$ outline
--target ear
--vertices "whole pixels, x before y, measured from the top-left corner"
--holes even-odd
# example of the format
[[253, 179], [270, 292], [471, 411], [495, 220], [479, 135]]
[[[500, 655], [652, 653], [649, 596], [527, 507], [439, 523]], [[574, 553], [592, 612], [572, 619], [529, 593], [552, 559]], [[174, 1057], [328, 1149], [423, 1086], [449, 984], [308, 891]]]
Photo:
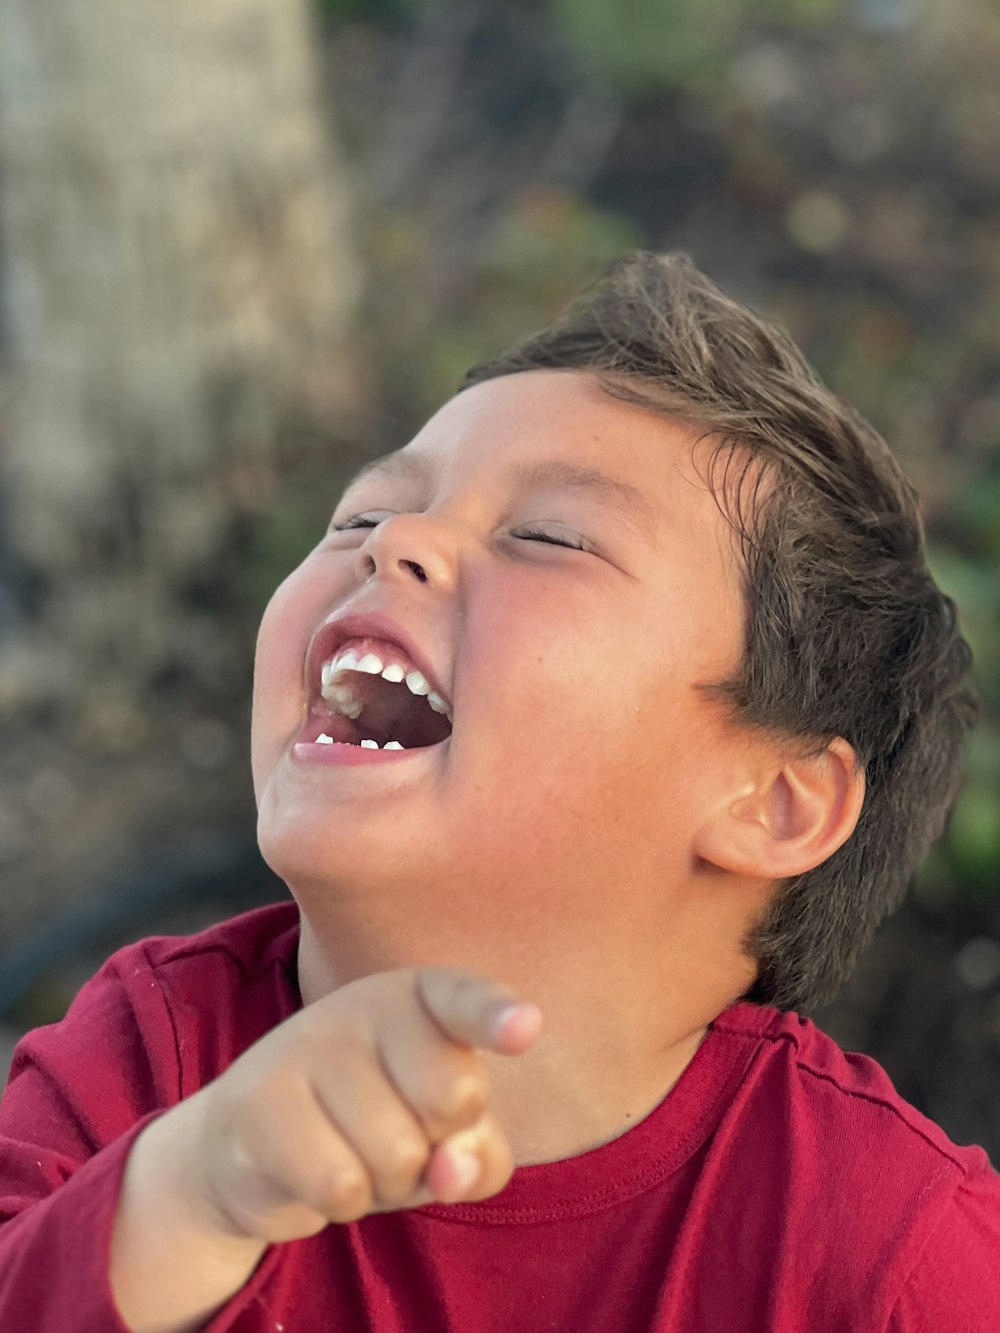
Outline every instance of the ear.
[[864, 774], [850, 745], [839, 737], [818, 754], [806, 756], [781, 755], [778, 765], [763, 763], [750, 785], [709, 817], [696, 836], [694, 847], [695, 854], [724, 871], [766, 880], [784, 879], [803, 873], [826, 860], [847, 841], [856, 826], [865, 794]]

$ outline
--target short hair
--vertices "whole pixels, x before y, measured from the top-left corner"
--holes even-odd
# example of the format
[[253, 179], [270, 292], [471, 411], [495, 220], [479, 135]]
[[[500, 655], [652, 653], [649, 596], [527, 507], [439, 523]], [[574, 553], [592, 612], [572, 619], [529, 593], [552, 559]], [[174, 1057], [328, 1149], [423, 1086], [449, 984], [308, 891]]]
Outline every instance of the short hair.
[[683, 421], [714, 442], [707, 480], [719, 506], [738, 534], [746, 607], [744, 658], [732, 678], [705, 684], [748, 725], [821, 749], [837, 736], [851, 744], [866, 776], [866, 793], [856, 829], [842, 847], [818, 867], [782, 882], [743, 939], [743, 948], [758, 962], [757, 978], [741, 999], [806, 1012], [829, 1001], [847, 980], [880, 922], [898, 907], [922, 857], [941, 833], [960, 786], [962, 744], [977, 715], [977, 699], [968, 678], [972, 655], [957, 626], [954, 603], [938, 589], [926, 566], [923, 529], [915, 492], [880, 435], [850, 406], [822, 385], [788, 335], [727, 296], [684, 256], [634, 252], [619, 260], [548, 327], [468, 371], [460, 389], [500, 376], [545, 368], [591, 372], [608, 394]]

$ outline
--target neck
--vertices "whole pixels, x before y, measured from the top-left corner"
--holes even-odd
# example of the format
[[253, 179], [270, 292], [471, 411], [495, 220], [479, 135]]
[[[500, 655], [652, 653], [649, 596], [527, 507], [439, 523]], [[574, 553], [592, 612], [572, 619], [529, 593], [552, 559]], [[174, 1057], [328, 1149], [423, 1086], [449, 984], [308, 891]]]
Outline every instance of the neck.
[[542, 1033], [529, 1051], [515, 1058], [480, 1051], [491, 1083], [491, 1109], [505, 1130], [517, 1166], [569, 1158], [617, 1138], [645, 1118], [664, 1098], [693, 1058], [710, 1022], [750, 984], [752, 973], [737, 951], [735, 922], [727, 926], [734, 945], [731, 954], [721, 948], [720, 922], [707, 922], [702, 911], [684, 925], [675, 915], [668, 929], [620, 930], [618, 939], [585, 940], [560, 931], [558, 955], [553, 954], [550, 931], [536, 949], [537, 937], [527, 930], [479, 929], [467, 933], [437, 918], [426, 937], [414, 932], [412, 917], [405, 922], [373, 914], [370, 898], [358, 914], [326, 898], [303, 905], [298, 977], [304, 1004], [312, 1003], [352, 980], [386, 970], [418, 966], [466, 966], [513, 987], [518, 995], [539, 1005], [544, 1021]]

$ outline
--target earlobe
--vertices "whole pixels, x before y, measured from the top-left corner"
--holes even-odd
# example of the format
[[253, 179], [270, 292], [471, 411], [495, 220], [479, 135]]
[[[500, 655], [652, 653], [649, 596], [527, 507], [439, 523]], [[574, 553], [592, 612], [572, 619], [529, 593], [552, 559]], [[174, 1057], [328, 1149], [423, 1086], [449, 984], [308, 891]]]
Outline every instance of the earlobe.
[[852, 747], [839, 737], [817, 754], [803, 756], [785, 755], [778, 765], [762, 772], [751, 791], [742, 793], [712, 817], [699, 832], [694, 849], [698, 856], [721, 869], [764, 880], [785, 879], [805, 872], [829, 858], [849, 838], [856, 825], [864, 798], [865, 781]]

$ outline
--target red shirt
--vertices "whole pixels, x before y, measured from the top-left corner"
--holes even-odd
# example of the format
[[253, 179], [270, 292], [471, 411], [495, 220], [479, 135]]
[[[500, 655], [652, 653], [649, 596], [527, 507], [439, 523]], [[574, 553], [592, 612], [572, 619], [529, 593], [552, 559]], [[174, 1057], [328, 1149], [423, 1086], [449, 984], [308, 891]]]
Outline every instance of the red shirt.
[[[718, 1016], [680, 1080], [648, 1117], [611, 1143], [567, 1160], [518, 1168], [503, 1192], [478, 1204], [429, 1206], [333, 1226], [307, 1240], [269, 1248], [246, 1286], [205, 1326], [212, 1333], [519, 1333], [570, 1329], [575, 1333], [996, 1333], [1000, 1328], [1000, 1181], [981, 1148], [962, 1148], [898, 1096], [880, 1065], [846, 1052], [799, 1015], [741, 1003]], [[64, 1022], [31, 1032], [17, 1048], [0, 1118], [0, 1328], [19, 1333], [122, 1333], [106, 1276], [115, 1201], [129, 1145], [144, 1122], [220, 1074], [245, 1048], [301, 1006], [296, 982], [297, 908], [289, 903], [261, 909], [187, 939], [153, 938], [119, 951], [81, 991]]]

